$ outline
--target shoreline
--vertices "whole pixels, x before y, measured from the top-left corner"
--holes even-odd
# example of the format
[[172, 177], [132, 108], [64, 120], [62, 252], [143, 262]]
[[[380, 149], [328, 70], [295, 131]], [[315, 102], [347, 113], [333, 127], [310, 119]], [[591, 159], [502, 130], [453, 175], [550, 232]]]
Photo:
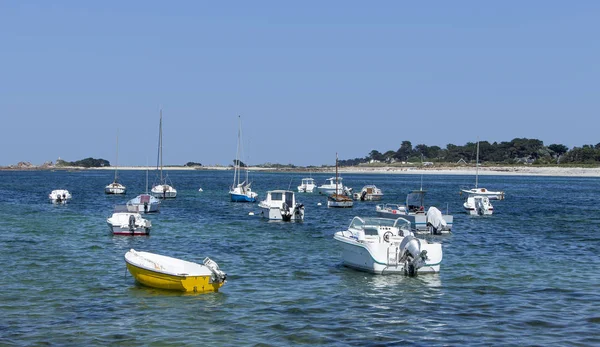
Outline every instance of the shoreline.
[[[494, 166], [486, 167], [479, 167], [479, 175], [520, 176], [578, 177], [600, 177], [600, 167], [591, 168], [571, 167], [544, 167], [522, 166], [517, 167], [511, 166]], [[419, 167], [402, 167], [388, 166], [366, 167], [355, 166], [338, 168], [339, 173], [354, 174], [403, 174], [452, 175], [475, 175], [477, 170], [473, 167], [454, 167], [444, 166], [423, 168]], [[249, 171], [262, 172], [311, 173], [326, 173], [335, 174], [335, 167], [303, 168], [282, 168], [248, 167]], [[115, 167], [84, 168], [80, 167], [0, 167], [0, 171], [62, 171], [115, 170]], [[233, 170], [233, 167], [218, 166], [184, 167], [163, 167], [163, 170], [172, 171], [224, 171]], [[117, 170], [144, 170], [154, 171], [157, 167], [141, 166], [122, 166]]]

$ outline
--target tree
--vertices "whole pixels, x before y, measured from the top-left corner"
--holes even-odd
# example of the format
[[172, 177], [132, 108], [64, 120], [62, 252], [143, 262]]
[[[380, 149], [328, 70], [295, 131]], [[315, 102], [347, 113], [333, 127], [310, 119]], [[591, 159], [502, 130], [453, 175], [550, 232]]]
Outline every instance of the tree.
[[246, 167], [246, 164], [241, 161], [242, 160], [235, 159], [233, 160], [234, 166], [237, 166], [239, 162], [239, 167]]
[[380, 152], [376, 150], [372, 150], [369, 154], [367, 158], [368, 158], [372, 160], [382, 161], [386, 159], [385, 158], [384, 155], [380, 153]]
[[568, 148], [564, 145], [560, 144], [552, 144], [548, 146], [548, 150], [549, 149], [555, 153], [556, 153], [557, 156], [560, 156], [568, 152]]
[[402, 141], [401, 145], [397, 152], [395, 157], [401, 161], [406, 160], [413, 154], [413, 150], [412, 145], [410, 141]]

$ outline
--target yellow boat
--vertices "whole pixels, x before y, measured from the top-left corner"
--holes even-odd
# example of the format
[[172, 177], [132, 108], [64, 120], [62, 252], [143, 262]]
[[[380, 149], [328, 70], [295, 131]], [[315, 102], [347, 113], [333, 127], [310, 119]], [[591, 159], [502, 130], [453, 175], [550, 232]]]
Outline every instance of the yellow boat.
[[207, 257], [204, 259], [203, 264], [199, 264], [183, 260], [147, 252], [139, 252], [132, 249], [125, 254], [125, 259], [128, 270], [137, 281], [146, 286], [162, 289], [201, 293], [206, 292], [217, 292], [220, 287], [226, 282], [226, 274], [220, 270], [217, 263]]

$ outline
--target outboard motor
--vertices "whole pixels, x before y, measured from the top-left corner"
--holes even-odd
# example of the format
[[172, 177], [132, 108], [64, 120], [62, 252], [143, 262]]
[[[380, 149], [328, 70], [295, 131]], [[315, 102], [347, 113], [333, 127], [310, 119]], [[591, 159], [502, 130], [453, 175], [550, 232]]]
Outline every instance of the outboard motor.
[[484, 213], [485, 208], [484, 210], [483, 198], [475, 198], [475, 208], [478, 215], [483, 215]]
[[225, 282], [227, 276], [226, 273], [220, 270], [218, 264], [209, 258], [207, 256], [202, 263], [213, 273], [213, 281], [220, 283], [221, 282]]
[[424, 265], [427, 258], [427, 251], [421, 251], [421, 245], [420, 240], [413, 236], [406, 236], [402, 241], [399, 246], [400, 254], [399, 262], [404, 262], [405, 266], [405, 275], [410, 276], [417, 276], [417, 270]]
[[292, 213], [292, 212], [286, 202], [285, 204], [285, 201], [280, 209], [283, 222], [284, 221], [291, 221]]
[[131, 231], [133, 233], [135, 230], [135, 216], [130, 214], [128, 222], [129, 231]]
[[366, 191], [363, 191], [360, 198], [361, 201], [364, 201], [366, 197], [367, 193]]

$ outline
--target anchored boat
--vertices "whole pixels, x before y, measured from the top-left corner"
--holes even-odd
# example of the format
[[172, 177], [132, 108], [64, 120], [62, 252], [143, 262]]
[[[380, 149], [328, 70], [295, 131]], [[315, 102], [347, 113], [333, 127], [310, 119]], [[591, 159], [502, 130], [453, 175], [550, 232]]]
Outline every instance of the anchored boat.
[[471, 215], [492, 215], [494, 210], [493, 206], [490, 201], [490, 199], [486, 196], [482, 196], [476, 195], [474, 196], [468, 196], [463, 204], [463, 206], [467, 212]]
[[376, 217], [354, 217], [347, 230], [335, 232], [334, 238], [342, 247], [342, 257], [344, 265], [356, 269], [377, 274], [404, 274], [410, 276], [427, 273], [439, 273], [442, 259], [442, 248], [440, 243], [431, 243], [424, 239], [416, 238], [410, 230], [410, 222], [403, 218], [394, 220]]
[[59, 190], [54, 190], [49, 194], [49, 198], [52, 203], [59, 204], [66, 204], [72, 197], [72, 196], [68, 190], [62, 189], [57, 189]]
[[261, 208], [261, 215], [271, 220], [296, 221], [304, 221], [304, 205], [300, 203], [296, 203], [294, 191], [284, 190], [274, 190], [272, 191], [268, 191], [266, 199], [260, 202], [258, 206]]
[[140, 213], [128, 211], [128, 206], [116, 206], [111, 217], [107, 218], [107, 223], [113, 235], [140, 236], [144, 236], [149, 235], [151, 227], [151, 221], [143, 219]]
[[147, 286], [162, 289], [196, 293], [211, 292], [217, 292], [220, 287], [226, 282], [226, 273], [220, 270], [218, 264], [208, 257], [204, 259], [203, 264], [199, 264], [175, 258], [147, 252], [139, 252], [132, 249], [125, 254], [125, 260], [127, 268], [133, 277], [140, 283]]

